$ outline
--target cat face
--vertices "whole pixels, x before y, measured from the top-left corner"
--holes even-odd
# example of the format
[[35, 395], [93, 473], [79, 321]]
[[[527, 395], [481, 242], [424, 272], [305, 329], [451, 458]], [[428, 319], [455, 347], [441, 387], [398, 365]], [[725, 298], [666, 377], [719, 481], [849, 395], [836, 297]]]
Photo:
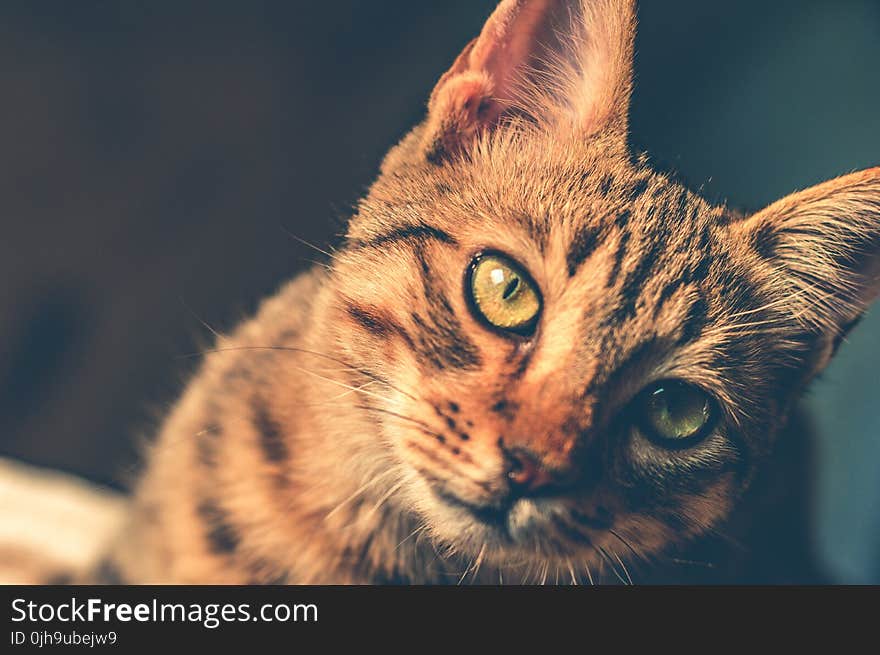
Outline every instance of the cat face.
[[333, 263], [339, 348], [361, 375], [350, 382], [370, 391], [358, 400], [377, 424], [376, 448], [400, 469], [398, 502], [421, 518], [437, 542], [496, 563], [548, 561], [577, 566], [612, 556], [647, 555], [708, 529], [728, 514], [805, 384], [828, 362], [842, 335], [880, 290], [880, 168], [854, 174], [790, 197], [750, 217], [708, 203], [629, 152], [626, 139], [634, 12], [630, 2], [545, 2], [504, 2], [434, 90], [427, 120], [390, 153], [376, 182], [350, 225], [347, 245]]

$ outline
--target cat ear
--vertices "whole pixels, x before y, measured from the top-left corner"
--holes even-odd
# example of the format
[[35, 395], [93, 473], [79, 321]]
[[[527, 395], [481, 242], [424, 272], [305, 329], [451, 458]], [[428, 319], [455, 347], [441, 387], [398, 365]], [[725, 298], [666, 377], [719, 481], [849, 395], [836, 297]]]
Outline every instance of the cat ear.
[[791, 195], [771, 205], [745, 221], [740, 227], [748, 240], [764, 259], [773, 283], [789, 292], [790, 305], [799, 320], [814, 329], [834, 337], [842, 335], [880, 294], [880, 167], [844, 176]]
[[524, 115], [533, 122], [558, 128], [571, 127], [588, 135], [604, 130], [614, 130], [625, 136], [632, 81], [633, 44], [635, 31], [635, 0], [503, 0], [488, 19], [480, 35], [469, 44], [439, 81], [430, 98], [422, 145], [429, 160], [438, 161], [454, 154], [481, 132], [496, 127], [506, 115]]

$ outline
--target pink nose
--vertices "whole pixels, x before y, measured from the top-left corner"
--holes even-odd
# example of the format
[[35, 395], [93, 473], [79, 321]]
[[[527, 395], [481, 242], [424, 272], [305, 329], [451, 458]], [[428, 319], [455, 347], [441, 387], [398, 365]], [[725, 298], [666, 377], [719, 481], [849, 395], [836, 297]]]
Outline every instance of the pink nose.
[[506, 452], [507, 462], [507, 477], [512, 491], [519, 494], [526, 494], [533, 493], [556, 483], [556, 478], [544, 468], [535, 456], [528, 452], [521, 449]]

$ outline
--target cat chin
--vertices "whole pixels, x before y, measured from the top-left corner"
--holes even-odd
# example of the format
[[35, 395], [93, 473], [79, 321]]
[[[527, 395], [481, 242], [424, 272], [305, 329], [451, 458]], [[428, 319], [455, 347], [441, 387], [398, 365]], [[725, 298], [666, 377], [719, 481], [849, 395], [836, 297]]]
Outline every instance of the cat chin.
[[413, 472], [402, 492], [402, 509], [413, 512], [419, 516], [436, 547], [470, 559], [479, 558], [492, 565], [507, 568], [514, 562], [517, 566], [544, 565], [550, 560], [566, 564], [570, 560], [597, 564], [597, 546], [607, 542], [612, 538], [606, 528], [611, 525], [580, 525], [574, 529], [571, 514], [576, 512], [568, 503], [554, 498], [519, 498], [505, 507], [483, 507], [470, 504], [429, 483], [423, 476]]
[[475, 507], [435, 490], [432, 495], [432, 502], [421, 504], [420, 512], [430, 527], [434, 539], [458, 552], [474, 556], [485, 555], [488, 561], [509, 562], [511, 557], [519, 561], [538, 557], [543, 562], [545, 557], [567, 557], [593, 551], [591, 537], [584, 533], [579, 534], [576, 541], [569, 535], [561, 535], [555, 518], [566, 512], [558, 500], [546, 499], [518, 499], [505, 509]]

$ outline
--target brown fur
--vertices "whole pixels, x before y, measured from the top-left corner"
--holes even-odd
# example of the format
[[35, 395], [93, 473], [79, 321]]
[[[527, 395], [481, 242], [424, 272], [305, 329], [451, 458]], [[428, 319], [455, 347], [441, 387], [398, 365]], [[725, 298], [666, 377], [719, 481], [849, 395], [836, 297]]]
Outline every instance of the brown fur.
[[[427, 119], [387, 155], [380, 175], [352, 219], [344, 246], [330, 262], [287, 285], [231, 336], [220, 339], [158, 436], [127, 527], [102, 563], [103, 576], [135, 582], [263, 583], [498, 582], [577, 581], [630, 576], [624, 562], [654, 559], [723, 523], [742, 496], [804, 386], [827, 363], [842, 334], [880, 290], [880, 168], [863, 171], [787, 198], [750, 218], [707, 202], [629, 151], [626, 135], [635, 11], [630, 1], [505, 0], [431, 94]], [[534, 337], [503, 336], [476, 321], [463, 292], [463, 276], [475, 254], [488, 249], [505, 253], [524, 266], [540, 289], [544, 308]], [[722, 415], [711, 435], [689, 449], [670, 451], [646, 440], [633, 425], [630, 402], [647, 384], [674, 377], [700, 387], [716, 399]], [[528, 451], [561, 491], [507, 502], [507, 452]]]

